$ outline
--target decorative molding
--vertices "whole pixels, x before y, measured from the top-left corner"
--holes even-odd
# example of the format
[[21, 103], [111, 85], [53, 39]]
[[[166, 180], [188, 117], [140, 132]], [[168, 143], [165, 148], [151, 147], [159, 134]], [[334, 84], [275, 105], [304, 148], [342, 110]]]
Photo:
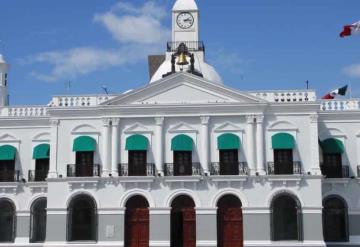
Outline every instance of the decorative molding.
[[246, 118], [246, 123], [249, 124], [254, 124], [256, 117], [255, 115], [247, 115], [245, 116]]
[[56, 127], [59, 125], [60, 121], [59, 119], [50, 119], [49, 122], [51, 126]]
[[313, 114], [309, 115], [309, 116], [311, 124], [312, 123], [318, 123], [318, 116], [319, 118], [318, 114]]
[[163, 117], [157, 117], [153, 118], [155, 119], [156, 126], [157, 125], [160, 126], [158, 125], [163, 125], [164, 123], [165, 118]]
[[218, 133], [231, 132], [244, 132], [244, 130], [240, 127], [236, 125], [235, 124], [228, 121], [224, 123], [218, 127], [214, 129], [214, 132]]
[[264, 115], [256, 115], [256, 121], [258, 124], [262, 124], [264, 120]]
[[208, 116], [200, 116], [201, 124], [203, 125], [207, 125], [209, 123], [210, 117]]
[[137, 123], [134, 124], [124, 130], [125, 135], [126, 134], [141, 133], [142, 133], [145, 134], [143, 133], [151, 134], [154, 132], [150, 130], [146, 127], [146, 126], [142, 124], [137, 122]]
[[111, 118], [102, 118], [103, 126], [107, 127], [110, 126], [111, 120]]
[[112, 126], [118, 126], [120, 122], [120, 118], [113, 118], [111, 119], [112, 123]]
[[193, 132], [197, 133], [198, 131], [188, 124], [183, 122], [182, 122], [178, 124], [168, 130], [169, 133], [189, 133]]

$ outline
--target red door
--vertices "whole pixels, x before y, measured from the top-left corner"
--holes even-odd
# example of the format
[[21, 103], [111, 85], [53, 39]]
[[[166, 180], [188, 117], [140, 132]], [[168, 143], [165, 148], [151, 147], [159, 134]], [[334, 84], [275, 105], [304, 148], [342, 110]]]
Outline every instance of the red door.
[[183, 247], [196, 247], [196, 217], [195, 210], [192, 208], [184, 208], [183, 210], [182, 208], [183, 218]]
[[243, 231], [242, 208], [225, 208], [223, 209], [219, 209], [218, 213], [219, 241], [219, 247], [243, 247]]
[[148, 247], [149, 245], [149, 210], [145, 208], [134, 208], [136, 209], [131, 209], [127, 210], [126, 215], [126, 246], [129, 247]]

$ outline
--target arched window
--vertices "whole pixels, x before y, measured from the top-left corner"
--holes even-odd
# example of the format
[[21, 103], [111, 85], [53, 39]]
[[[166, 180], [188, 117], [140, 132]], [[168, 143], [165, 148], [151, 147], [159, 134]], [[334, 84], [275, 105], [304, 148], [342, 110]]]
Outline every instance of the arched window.
[[45, 241], [46, 233], [46, 222], [47, 214], [46, 216], [47, 199], [45, 198], [41, 198], [39, 199], [38, 199], [32, 204], [31, 209], [31, 224], [30, 222], [31, 227], [30, 234], [30, 242], [33, 243], [39, 242], [43, 242]]
[[235, 247], [243, 247], [243, 227], [241, 202], [236, 196], [232, 195], [225, 195], [218, 201], [217, 206], [218, 207], [217, 212], [217, 236], [218, 242], [217, 246], [220, 247], [230, 246]]
[[172, 201], [171, 208], [171, 247], [181, 247], [185, 246], [190, 247], [196, 247], [196, 223], [195, 204], [192, 198], [186, 195], [182, 195], [177, 197]]
[[16, 221], [15, 212], [15, 208], [14, 204], [10, 201], [6, 199], [1, 199], [0, 202], [0, 243], [3, 242], [14, 242], [15, 234], [15, 219]]
[[268, 167], [268, 173], [273, 174], [295, 174], [300, 173], [299, 167], [294, 167], [293, 156], [293, 150], [295, 146], [295, 140], [293, 136], [287, 133], [278, 133], [272, 136], [272, 147], [274, 155], [274, 163], [273, 167]]
[[125, 223], [125, 246], [131, 246], [138, 247], [149, 246], [149, 205], [147, 201], [144, 197], [138, 195], [129, 199], [126, 204]]
[[193, 149], [193, 142], [192, 138], [187, 135], [181, 134], [172, 138], [171, 145], [171, 149], [173, 152], [173, 175], [176, 176], [189, 176], [193, 175], [192, 151]]
[[[124, 175], [133, 176], [146, 176], [149, 171], [147, 171], [147, 152], [149, 144], [148, 140], [145, 136], [136, 134], [138, 135], [133, 135], [127, 138], [126, 141], [126, 146], [125, 148], [128, 152], [128, 168], [127, 166], [128, 171], [122, 171], [121, 173]], [[124, 170], [127, 167], [123, 167]]]
[[240, 147], [240, 139], [237, 135], [230, 133], [226, 133], [219, 136], [217, 142], [218, 140], [218, 146], [220, 162], [220, 167], [219, 171], [220, 175], [239, 175], [239, 162], [238, 151]]
[[272, 226], [271, 224], [272, 236], [272, 240], [274, 241], [293, 240], [302, 241], [302, 221], [301, 206], [298, 200], [292, 196], [287, 194], [283, 194], [274, 198], [271, 205], [271, 218]]
[[327, 242], [347, 242], [349, 237], [348, 236], [348, 220], [347, 207], [344, 201], [337, 197], [330, 197], [325, 199], [323, 203], [323, 224], [324, 240]]
[[97, 241], [97, 211], [96, 204], [92, 197], [83, 194], [75, 197], [71, 201], [68, 207], [68, 220], [67, 224], [68, 236], [68, 241]]
[[73, 151], [76, 152], [76, 162], [75, 166], [68, 166], [68, 176], [85, 177], [100, 176], [99, 167], [94, 165], [94, 153], [96, 149], [97, 144], [95, 139], [91, 137], [87, 136], [80, 136], [75, 139], [73, 145]]

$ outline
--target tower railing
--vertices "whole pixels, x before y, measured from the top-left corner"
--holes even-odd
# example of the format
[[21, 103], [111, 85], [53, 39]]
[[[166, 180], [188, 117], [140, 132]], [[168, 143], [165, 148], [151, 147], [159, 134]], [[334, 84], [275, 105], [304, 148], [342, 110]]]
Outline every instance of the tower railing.
[[181, 43], [184, 43], [188, 49], [189, 52], [200, 51], [206, 52], [205, 51], [205, 47], [203, 42], [201, 41], [178, 41], [174, 42], [167, 42], [167, 52], [176, 52], [177, 50], [177, 49]]

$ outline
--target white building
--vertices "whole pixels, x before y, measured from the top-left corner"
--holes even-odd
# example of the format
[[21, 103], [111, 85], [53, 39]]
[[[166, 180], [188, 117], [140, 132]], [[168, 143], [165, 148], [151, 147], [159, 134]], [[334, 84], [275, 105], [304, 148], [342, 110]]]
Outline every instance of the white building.
[[172, 42], [168, 42], [165, 60], [151, 79], [150, 83], [139, 89], [114, 95], [55, 96], [47, 106], [10, 107], [7, 103], [7, 64], [0, 56], [0, 187], [0, 246], [189, 246], [349, 246], [360, 246], [360, 201], [358, 171], [360, 160], [360, 106], [358, 100], [338, 101], [320, 101], [312, 90], [242, 92], [229, 88], [222, 81], [216, 70], [205, 62], [204, 45], [199, 40], [199, 11], [194, 0], [177, 0], [173, 9], [173, 27]]

